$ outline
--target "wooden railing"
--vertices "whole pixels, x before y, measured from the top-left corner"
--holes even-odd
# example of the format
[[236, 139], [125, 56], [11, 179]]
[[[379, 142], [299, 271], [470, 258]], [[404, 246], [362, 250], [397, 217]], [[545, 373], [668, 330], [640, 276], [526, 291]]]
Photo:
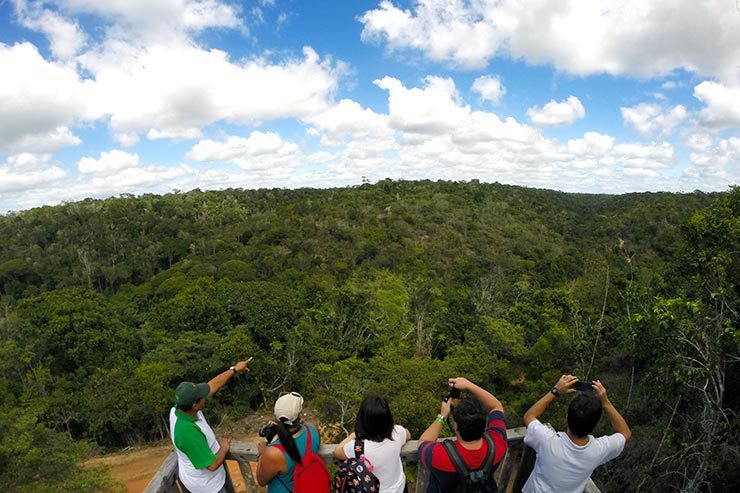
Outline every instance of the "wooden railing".
[[[531, 448], [524, 445], [523, 440], [527, 428], [507, 429], [508, 450], [505, 459], [494, 474], [501, 493], [519, 493], [533, 467], [535, 456]], [[257, 486], [253, 476], [251, 464], [258, 460], [257, 443], [233, 441], [227, 459], [237, 462], [241, 477], [246, 493], [256, 493], [265, 489]], [[177, 454], [173, 451], [165, 460], [143, 493], [188, 493], [177, 481]], [[405, 465], [418, 464], [418, 441], [413, 440], [405, 444], [401, 451], [401, 458]], [[411, 493], [425, 493], [427, 489], [429, 473], [423, 465], [419, 463], [415, 483], [409, 487]], [[335, 462], [333, 452], [336, 444], [325, 444], [320, 447], [319, 454], [327, 464]], [[234, 483], [227, 468], [226, 489], [228, 493], [238, 493], [234, 487]], [[584, 493], [599, 493], [599, 488], [589, 479]]]

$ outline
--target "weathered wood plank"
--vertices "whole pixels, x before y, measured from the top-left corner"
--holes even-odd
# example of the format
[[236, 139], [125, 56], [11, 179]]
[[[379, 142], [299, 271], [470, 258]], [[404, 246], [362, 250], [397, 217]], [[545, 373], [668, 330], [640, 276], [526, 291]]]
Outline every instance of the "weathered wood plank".
[[246, 461], [238, 461], [239, 468], [243, 477], [246, 490], [247, 493], [257, 493], [257, 485], [252, 472], [251, 463]]
[[178, 492], [177, 487], [175, 483], [177, 478], [177, 454], [173, 450], [165, 459], [157, 472], [143, 493], [165, 493]]

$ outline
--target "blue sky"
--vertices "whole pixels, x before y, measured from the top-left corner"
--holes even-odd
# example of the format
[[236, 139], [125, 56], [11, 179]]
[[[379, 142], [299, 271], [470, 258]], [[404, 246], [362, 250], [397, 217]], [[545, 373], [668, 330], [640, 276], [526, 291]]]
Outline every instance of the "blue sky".
[[321, 187], [357, 185], [365, 178], [482, 180], [577, 192], [616, 193], [652, 190], [724, 190], [740, 181], [740, 7], [730, 0], [623, 0], [526, 0], [344, 0], [307, 2], [295, 0], [0, 0], [0, 212], [95, 197], [234, 187]]

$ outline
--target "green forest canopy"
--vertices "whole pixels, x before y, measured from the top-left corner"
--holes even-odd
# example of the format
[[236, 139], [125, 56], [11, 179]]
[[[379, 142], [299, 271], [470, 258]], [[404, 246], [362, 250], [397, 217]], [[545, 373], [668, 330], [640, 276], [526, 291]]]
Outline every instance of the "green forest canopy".
[[[509, 427], [521, 425], [521, 414], [565, 371], [602, 380], [636, 433], [633, 445], [596, 478], [603, 491], [708, 491], [736, 491], [740, 485], [738, 433], [740, 402], [738, 304], [740, 269], [740, 188], [717, 194], [640, 193], [617, 196], [572, 194], [496, 184], [389, 180], [345, 189], [234, 190], [120, 197], [44, 207], [0, 217], [0, 382], [6, 390], [1, 399], [0, 481], [33, 492], [47, 480], [78, 492], [111, 488], [101, 473], [72, 466], [84, 456], [87, 444], [115, 448], [167, 436], [165, 416], [178, 380], [204, 381], [245, 355], [255, 356], [254, 373], [209, 404], [209, 414], [239, 416], [270, 402], [282, 390], [301, 390], [321, 413], [322, 420], [350, 427], [359, 401], [367, 391], [388, 395], [397, 420], [418, 436], [436, 412], [447, 375], [463, 374], [492, 390], [505, 402]], [[562, 427], [564, 411], [561, 403], [544, 418]]]

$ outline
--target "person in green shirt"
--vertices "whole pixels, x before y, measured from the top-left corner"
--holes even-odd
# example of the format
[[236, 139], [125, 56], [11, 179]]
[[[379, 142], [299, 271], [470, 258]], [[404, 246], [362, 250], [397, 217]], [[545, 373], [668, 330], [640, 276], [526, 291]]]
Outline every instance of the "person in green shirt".
[[249, 371], [248, 366], [253, 358], [249, 358], [229, 368], [206, 383], [181, 382], [175, 390], [176, 402], [170, 412], [170, 435], [178, 457], [178, 476], [181, 483], [192, 493], [225, 493], [226, 474], [223, 463], [230, 448], [230, 440], [226, 438], [217, 439], [202, 411], [205, 406], [206, 398], [212, 396], [236, 374]]

